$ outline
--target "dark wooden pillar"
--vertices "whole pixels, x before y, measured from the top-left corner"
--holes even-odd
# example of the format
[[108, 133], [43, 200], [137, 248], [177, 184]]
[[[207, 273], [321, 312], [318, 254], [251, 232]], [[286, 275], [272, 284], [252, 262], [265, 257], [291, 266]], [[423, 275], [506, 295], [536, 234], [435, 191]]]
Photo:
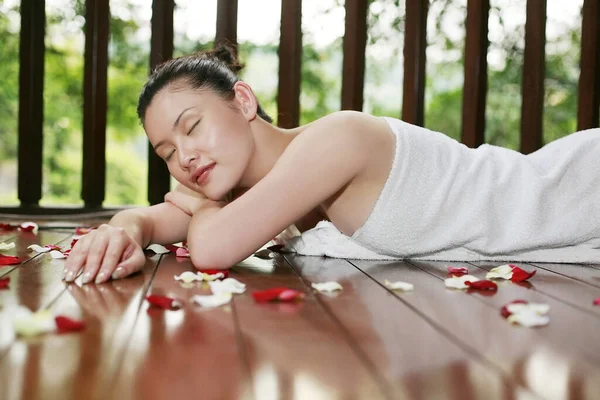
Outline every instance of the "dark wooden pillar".
[[277, 101], [278, 105], [278, 126], [285, 128], [292, 128], [298, 126], [299, 122], [300, 110], [301, 73], [302, 53], [302, 35], [301, 24], [302, 16], [301, 12], [302, 8], [302, 0], [282, 0], [281, 23], [281, 35], [278, 53], [279, 57], [279, 77]]
[[343, 62], [342, 85], [342, 101], [341, 108], [344, 110], [362, 110], [363, 102], [364, 80], [365, 68], [365, 54], [367, 35], [367, 24], [368, 0], [346, 0], [345, 5], [346, 14], [345, 21], [345, 32], [343, 42]]
[[37, 207], [41, 198], [42, 180], [43, 118], [44, 55], [45, 51], [44, 39], [45, 35], [45, 0], [36, 1], [22, 0], [20, 8], [21, 18], [19, 68], [18, 155], [18, 195], [22, 208]]
[[238, 5], [238, 0], [218, 0], [217, 7], [217, 20], [215, 42], [214, 41], [215, 47], [221, 44], [233, 44], [237, 49], [237, 27]]
[[424, 126], [424, 107], [426, 52], [427, 43], [426, 38], [427, 16], [429, 0], [406, 0], [406, 7], [405, 30], [404, 53], [404, 71], [403, 92], [402, 119], [409, 123], [421, 126]]
[[578, 114], [577, 129], [582, 130], [597, 127], [599, 126], [600, 88], [600, 0], [584, 0], [583, 9], [582, 34], [581, 50], [580, 71], [578, 94]]

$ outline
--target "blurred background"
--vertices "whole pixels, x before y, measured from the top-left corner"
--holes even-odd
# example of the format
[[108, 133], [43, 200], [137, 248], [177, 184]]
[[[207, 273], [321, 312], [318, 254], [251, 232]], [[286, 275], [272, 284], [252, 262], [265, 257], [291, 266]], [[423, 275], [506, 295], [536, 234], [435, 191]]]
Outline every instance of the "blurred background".
[[[81, 205], [83, 71], [84, 33], [84, 0], [46, 0], [46, 19], [44, 98], [43, 195], [40, 205]], [[149, 71], [151, 0], [111, 0], [108, 85], [106, 199], [103, 206], [147, 205], [147, 141], [136, 115], [137, 97]], [[521, 92], [526, 0], [491, 0], [489, 24], [488, 83], [485, 138], [487, 143], [518, 149], [520, 140]], [[432, 0], [429, 11], [425, 103], [425, 126], [460, 140], [466, 0]], [[345, 13], [343, 0], [303, 0], [302, 5], [303, 51], [301, 95], [301, 124], [306, 123], [341, 108], [342, 46]], [[547, 0], [544, 142], [549, 142], [576, 130], [577, 106], [577, 86], [579, 73], [582, 0]], [[364, 99], [363, 110], [376, 115], [400, 117], [402, 104], [404, 0], [372, 0], [369, 7]], [[253, 87], [266, 112], [277, 117], [276, 101], [281, 0], [238, 0], [238, 37], [240, 60], [247, 65], [240, 75]], [[0, 0], [0, 206], [17, 206], [17, 133], [19, 86], [19, 0]], [[174, 18], [175, 39], [174, 57], [212, 47], [216, 28], [217, 0], [177, 0]]]

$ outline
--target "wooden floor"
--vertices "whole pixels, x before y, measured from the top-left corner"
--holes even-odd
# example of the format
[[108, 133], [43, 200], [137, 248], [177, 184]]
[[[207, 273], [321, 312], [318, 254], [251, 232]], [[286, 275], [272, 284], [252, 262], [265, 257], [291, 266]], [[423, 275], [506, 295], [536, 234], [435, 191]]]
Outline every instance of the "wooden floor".
[[[0, 291], [0, 399], [469, 399], [600, 399], [600, 307], [591, 304], [600, 294], [600, 266], [538, 264], [521, 266], [538, 269], [530, 284], [500, 282], [497, 293], [470, 293], [445, 289], [446, 263], [372, 262], [280, 255], [272, 260], [252, 258], [233, 269], [232, 276], [248, 285], [246, 294], [236, 296], [230, 305], [215, 309], [204, 309], [188, 303], [179, 311], [150, 310], [143, 298], [149, 294], [166, 294], [185, 300], [195, 294], [208, 294], [208, 289], [200, 284], [184, 289], [172, 276], [193, 268], [189, 261], [177, 259], [172, 255], [149, 257], [143, 272], [132, 277], [99, 285], [66, 284], [61, 281], [64, 260], [52, 260], [48, 254], [34, 256], [25, 248], [32, 243], [68, 245], [73, 229], [41, 229], [38, 235], [0, 231], [0, 241], [16, 242], [17, 248], [3, 253], [29, 258], [19, 266], [0, 267], [0, 277], [11, 277], [10, 289]], [[41, 336], [27, 339], [16, 337], [6, 317], [17, 304], [83, 318], [89, 323], [87, 329], [79, 333]], [[499, 314], [501, 306], [517, 298], [550, 304], [550, 325], [532, 329], [509, 325]], [[256, 304], [251, 292], [282, 285], [306, 292], [303, 302]], [[345, 290], [332, 296], [312, 292], [310, 282], [339, 281]], [[407, 281], [416, 285], [413, 292], [393, 293], [382, 284], [386, 279]], [[493, 265], [451, 264], [468, 267], [480, 279]]]

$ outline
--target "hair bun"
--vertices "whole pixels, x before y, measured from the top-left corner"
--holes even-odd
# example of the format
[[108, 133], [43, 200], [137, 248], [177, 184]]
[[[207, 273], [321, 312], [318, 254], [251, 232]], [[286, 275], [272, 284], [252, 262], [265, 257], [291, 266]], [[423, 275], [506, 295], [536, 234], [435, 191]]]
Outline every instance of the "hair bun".
[[236, 47], [232, 44], [228, 43], [221, 43], [213, 50], [206, 53], [211, 58], [223, 62], [228, 68], [236, 74], [243, 69], [244, 65], [239, 63], [237, 57], [237, 51]]

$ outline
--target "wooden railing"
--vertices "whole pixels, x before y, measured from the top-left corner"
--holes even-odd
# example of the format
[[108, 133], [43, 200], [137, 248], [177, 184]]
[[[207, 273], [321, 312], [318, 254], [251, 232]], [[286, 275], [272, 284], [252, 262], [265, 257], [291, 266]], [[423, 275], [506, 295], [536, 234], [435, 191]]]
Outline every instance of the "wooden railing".
[[[71, 213], [101, 209], [105, 194], [107, 87], [109, 28], [109, 0], [86, 0], [83, 136], [83, 152], [82, 197], [85, 207], [74, 209], [40, 208], [42, 176], [43, 99], [45, 0], [21, 1], [18, 194], [21, 205], [15, 208], [0, 208], [0, 212], [39, 213]], [[484, 142], [486, 93], [487, 89], [487, 65], [489, 0], [468, 0], [467, 10], [462, 121], [462, 142], [475, 148]], [[544, 80], [546, 0], [528, 0], [522, 92], [521, 152], [529, 153], [542, 146], [542, 119], [544, 95]], [[301, 0], [282, 0], [280, 45], [279, 49], [278, 126], [293, 127], [299, 124], [302, 44], [301, 17]], [[423, 125], [425, 84], [427, 0], [406, 0], [404, 47], [404, 73], [402, 119], [413, 124]], [[600, 98], [600, 0], [584, 0], [577, 122], [579, 130], [598, 126]], [[363, 99], [368, 0], [346, 0], [346, 31], [343, 48], [342, 95], [342, 109], [362, 110]], [[173, 22], [174, 0], [154, 0], [153, 5], [150, 68], [169, 58], [173, 55]], [[224, 40], [237, 44], [237, 0], [218, 0], [215, 44]], [[161, 202], [169, 187], [170, 177], [164, 164], [149, 147], [148, 201], [152, 204]]]

